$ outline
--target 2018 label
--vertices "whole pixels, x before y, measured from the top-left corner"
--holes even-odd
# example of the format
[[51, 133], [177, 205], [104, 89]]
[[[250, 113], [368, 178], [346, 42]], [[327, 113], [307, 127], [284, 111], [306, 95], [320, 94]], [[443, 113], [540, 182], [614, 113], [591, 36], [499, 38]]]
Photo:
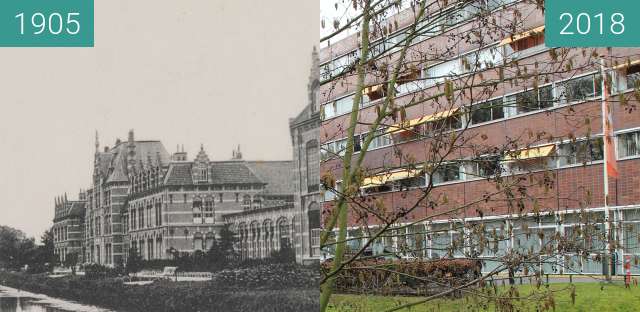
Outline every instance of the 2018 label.
[[619, 0], [609, 1], [605, 4], [600, 0], [545, 0], [544, 7], [545, 29], [544, 33], [545, 43], [547, 47], [640, 47], [640, 36], [636, 35], [640, 32], [640, 18], [635, 17], [640, 7], [640, 0]]
[[[580, 34], [585, 35], [591, 33], [592, 29], [592, 25], [591, 16], [586, 13], [579, 13], [575, 19], [575, 25], [573, 14], [565, 12], [560, 15], [560, 20], [567, 23], [566, 24], [559, 34], [564, 35], [573, 35], [576, 33], [571, 30], [574, 29]], [[612, 34], [619, 35], [625, 32], [624, 20], [624, 15], [621, 13], [613, 13], [610, 17], [610, 22], [607, 29], [603, 20], [603, 13], [600, 13], [593, 16], [599, 28], [595, 29], [599, 35], [605, 35], [607, 30]]]

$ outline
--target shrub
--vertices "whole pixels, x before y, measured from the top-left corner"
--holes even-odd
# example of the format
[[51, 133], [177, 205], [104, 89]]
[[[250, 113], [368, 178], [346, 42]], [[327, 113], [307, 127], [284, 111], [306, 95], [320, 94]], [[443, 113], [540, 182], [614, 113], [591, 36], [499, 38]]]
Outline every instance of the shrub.
[[105, 266], [97, 264], [87, 264], [83, 266], [85, 274], [84, 277], [86, 279], [100, 279], [111, 278], [121, 276], [125, 273], [123, 268], [121, 267], [112, 268]]
[[[428, 295], [440, 292], [454, 286], [466, 284], [476, 278], [480, 273], [480, 262], [475, 260], [459, 259], [421, 260], [395, 260], [370, 259], [366, 260], [357, 260], [349, 264], [336, 277], [336, 287], [338, 291], [346, 293], [353, 293], [411, 295]], [[328, 261], [322, 264], [323, 271], [327, 272], [331, 271], [332, 262]]]
[[221, 271], [215, 274], [211, 284], [218, 288], [243, 290], [244, 289], [289, 289], [293, 288], [306, 289], [318, 289], [320, 275], [318, 266], [304, 266], [294, 263], [288, 263], [286, 264], [263, 264], [245, 268]]
[[[277, 311], [281, 312], [308, 311], [319, 311], [318, 299], [320, 294], [316, 287], [303, 289], [292, 288], [282, 289], [259, 290], [246, 287], [241, 290], [228, 290], [219, 288], [217, 283], [198, 282], [180, 283], [165, 281], [158, 281], [146, 286], [132, 286], [124, 285], [122, 278], [113, 278], [94, 280], [71, 276], [52, 279], [44, 275], [32, 275], [20, 273], [0, 272], [0, 284], [33, 292], [124, 312], [143, 311], [155, 311], [159, 312], [170, 311], [192, 312], [199, 311]], [[283, 267], [272, 272], [275, 274], [287, 272]]]

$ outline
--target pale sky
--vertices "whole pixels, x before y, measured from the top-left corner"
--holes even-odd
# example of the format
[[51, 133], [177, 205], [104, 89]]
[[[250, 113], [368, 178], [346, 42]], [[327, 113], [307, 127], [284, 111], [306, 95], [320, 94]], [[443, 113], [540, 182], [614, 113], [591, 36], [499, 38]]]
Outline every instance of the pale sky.
[[69, 199], [76, 199], [79, 189], [89, 187], [93, 160], [95, 130], [99, 131], [101, 145], [113, 146], [117, 137], [126, 140], [128, 130], [134, 128], [136, 139], [159, 139], [171, 154], [177, 144], [184, 144], [191, 160], [202, 143], [213, 160], [229, 160], [233, 148], [240, 143], [245, 160], [287, 160], [292, 158], [288, 125], [288, 119], [297, 115], [307, 102], [306, 87], [310, 70], [312, 48], [318, 41], [319, 13], [318, 2], [293, 0], [261, 1], [214, 0], [153, 1], [96, 0], [95, 48], [0, 48], [0, 108], [0, 162], [3, 166], [0, 182], [0, 224], [12, 226], [38, 238], [52, 224], [55, 196], [68, 192]]
[[[340, 22], [340, 26], [345, 25], [348, 21], [349, 17], [354, 16], [358, 13], [352, 6], [352, 0], [320, 0], [320, 20], [324, 22], [324, 27], [320, 27], [320, 36], [323, 37], [335, 32], [334, 21], [336, 19]], [[330, 42], [336, 42], [355, 32], [355, 26], [354, 28], [344, 31], [330, 39]], [[321, 48], [326, 47], [328, 43], [325, 43], [320, 46]]]

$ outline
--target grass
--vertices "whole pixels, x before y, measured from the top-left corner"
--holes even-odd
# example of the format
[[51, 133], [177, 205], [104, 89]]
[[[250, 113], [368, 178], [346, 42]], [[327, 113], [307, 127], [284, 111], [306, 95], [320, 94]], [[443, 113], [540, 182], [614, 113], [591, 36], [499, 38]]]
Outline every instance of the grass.
[[[564, 283], [550, 284], [548, 290], [544, 285], [538, 290], [529, 285], [516, 286], [521, 300], [510, 300], [514, 305], [513, 311], [544, 311], [545, 303], [549, 311], [640, 311], [640, 287], [632, 285], [630, 289], [625, 289], [623, 284], [578, 283], [572, 284]], [[328, 311], [335, 312], [355, 312], [384, 311], [402, 304], [420, 301], [421, 297], [394, 297], [355, 295], [333, 295]], [[496, 309], [496, 300], [488, 299], [473, 294], [460, 299], [442, 298], [401, 310], [403, 312], [452, 311], [505, 311], [505, 309]], [[498, 295], [506, 295], [509, 286], [497, 286]], [[575, 305], [572, 301], [571, 289], [575, 285]], [[493, 291], [487, 288], [483, 290], [484, 294]]]

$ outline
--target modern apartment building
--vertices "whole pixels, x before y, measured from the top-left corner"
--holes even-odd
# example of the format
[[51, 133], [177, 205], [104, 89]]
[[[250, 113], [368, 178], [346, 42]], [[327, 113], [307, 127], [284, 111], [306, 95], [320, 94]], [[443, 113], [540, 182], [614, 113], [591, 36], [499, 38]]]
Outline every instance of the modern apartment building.
[[[359, 191], [362, 196], [383, 203], [388, 211], [402, 211], [418, 200], [426, 188], [433, 184], [430, 198], [438, 201], [439, 205], [424, 204], [405, 216], [399, 225], [425, 220], [403, 228], [376, 243], [402, 254], [403, 244], [415, 251], [405, 257], [437, 258], [449, 256], [446, 251], [457, 238], [456, 224], [481, 223], [490, 231], [515, 234], [533, 231], [534, 235], [522, 235], [517, 239], [500, 240], [495, 251], [483, 250], [478, 257], [494, 257], [509, 249], [535, 250], [552, 243], [555, 232], [565, 235], [580, 230], [585, 213], [603, 233], [606, 227], [605, 211], [609, 212], [612, 234], [619, 243], [615, 248], [618, 275], [622, 273], [622, 256], [640, 256], [640, 122], [634, 88], [640, 80], [639, 49], [553, 49], [544, 45], [544, 14], [533, 1], [473, 1], [432, 10], [416, 22], [416, 10], [405, 5], [398, 13], [384, 18], [389, 32], [372, 36], [370, 51], [379, 59], [368, 63], [355, 133], [354, 162], [363, 148], [363, 141], [386, 98], [387, 75], [373, 73], [390, 72], [412, 27], [424, 30], [412, 39], [406, 54], [407, 59], [396, 80], [394, 103], [402, 117], [385, 119], [368, 148], [363, 164], [365, 174]], [[360, 59], [359, 32], [322, 47], [320, 52], [321, 156], [321, 175], [331, 175], [340, 184], [342, 164], [357, 79], [353, 65]], [[609, 200], [605, 208], [603, 167], [602, 90], [600, 61], [596, 54], [605, 56], [605, 70], [611, 77], [607, 92], [613, 115], [615, 156], [620, 176], [608, 180]], [[518, 207], [503, 201], [482, 199], [497, 188], [491, 179], [498, 170], [503, 177], [544, 180], [544, 174], [549, 175], [548, 184], [531, 189], [537, 196]], [[546, 272], [602, 274], [605, 268], [600, 258], [567, 253], [541, 264]], [[443, 156], [437, 170], [431, 176], [423, 170], [431, 164], [434, 133], [440, 137], [460, 135], [466, 138], [465, 147], [456, 149], [452, 155]], [[463, 95], [447, 100], [447, 83], [458, 87], [475, 79], [474, 85]], [[349, 238], [361, 236], [362, 216], [350, 216]], [[333, 208], [334, 192], [324, 191], [324, 218]], [[595, 249], [605, 249], [604, 237], [591, 240]], [[480, 85], [487, 81], [500, 81], [488, 92]], [[348, 244], [354, 249], [361, 247], [361, 241], [352, 238]], [[552, 68], [559, 58], [566, 58], [562, 68]], [[482, 268], [491, 271], [497, 264], [487, 261]], [[445, 93], [439, 100], [425, 100], [439, 93]], [[454, 250], [453, 257], [462, 257], [464, 250]], [[455, 206], [463, 207], [452, 214], [445, 211]], [[514, 16], [522, 18], [517, 25], [513, 26]], [[530, 216], [512, 221], [514, 215]], [[633, 274], [640, 274], [639, 267], [632, 267]], [[542, 79], [525, 79], [539, 74]], [[480, 94], [471, 96], [473, 89]]]

